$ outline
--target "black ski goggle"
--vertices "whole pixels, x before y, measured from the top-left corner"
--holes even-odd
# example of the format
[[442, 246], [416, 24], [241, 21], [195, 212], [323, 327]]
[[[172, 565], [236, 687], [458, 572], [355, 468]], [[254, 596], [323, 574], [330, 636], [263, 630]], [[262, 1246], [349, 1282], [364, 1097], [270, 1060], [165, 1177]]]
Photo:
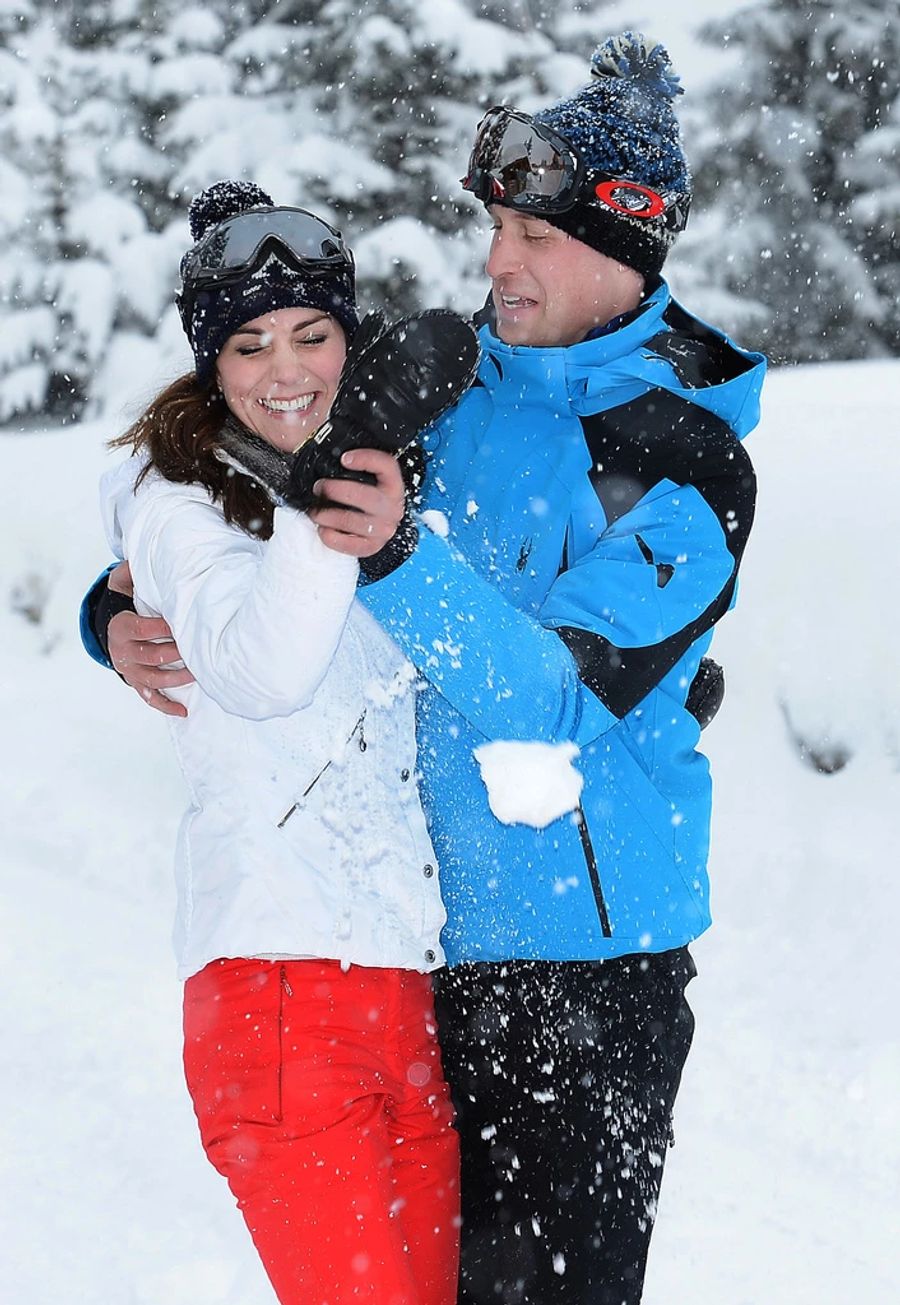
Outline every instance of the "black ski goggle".
[[498, 106], [490, 109], [479, 124], [466, 175], [461, 184], [486, 205], [497, 203], [529, 216], [564, 214], [578, 202], [590, 202], [595, 199], [614, 212], [640, 219], [660, 219], [673, 233], [685, 227], [690, 206], [690, 196], [684, 192], [664, 195], [644, 185], [595, 170], [588, 170], [574, 148], [556, 131], [525, 114]]
[[352, 276], [354, 269], [353, 254], [338, 231], [311, 213], [295, 207], [272, 207], [247, 211], [227, 219], [210, 229], [184, 256], [181, 263], [182, 289], [177, 299], [183, 316], [190, 317], [197, 293], [233, 284], [260, 267], [271, 253], [290, 269], [312, 277], [346, 273]]

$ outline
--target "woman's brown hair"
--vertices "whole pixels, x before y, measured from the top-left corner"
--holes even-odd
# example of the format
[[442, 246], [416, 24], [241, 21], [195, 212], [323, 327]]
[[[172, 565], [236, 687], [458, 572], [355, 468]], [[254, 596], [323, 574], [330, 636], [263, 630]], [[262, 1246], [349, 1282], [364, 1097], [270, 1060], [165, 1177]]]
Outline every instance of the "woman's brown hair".
[[214, 378], [208, 385], [200, 385], [191, 372], [181, 377], [160, 392], [128, 430], [109, 444], [112, 449], [130, 448], [133, 453], [146, 455], [147, 462], [137, 479], [136, 488], [152, 468], [167, 480], [179, 483], [202, 484], [221, 507], [226, 520], [258, 538], [269, 539], [273, 528], [273, 505], [267, 494], [253, 481], [219, 461], [215, 455], [220, 432], [230, 412]]

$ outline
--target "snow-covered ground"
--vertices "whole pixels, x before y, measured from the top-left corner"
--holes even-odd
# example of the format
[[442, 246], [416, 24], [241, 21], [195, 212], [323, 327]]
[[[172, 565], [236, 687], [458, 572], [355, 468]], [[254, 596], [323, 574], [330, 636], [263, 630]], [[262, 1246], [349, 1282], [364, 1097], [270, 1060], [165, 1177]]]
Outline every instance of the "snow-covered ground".
[[[863, 363], [779, 372], [769, 380], [762, 426], [751, 441], [762, 484], [758, 522], [746, 562], [741, 605], [722, 627], [715, 647], [728, 672], [727, 705], [706, 736], [718, 784], [712, 878], [716, 925], [695, 948], [701, 975], [690, 990], [699, 1025], [685, 1077], [648, 1276], [645, 1305], [888, 1305], [900, 1280], [896, 1227], [900, 1166], [897, 920], [900, 773], [897, 574], [890, 542], [900, 462], [892, 426], [900, 401], [900, 363]], [[266, 1305], [273, 1299], [227, 1191], [202, 1156], [180, 1070], [179, 993], [169, 948], [171, 848], [183, 797], [162, 719], [80, 652], [74, 618], [84, 584], [106, 561], [94, 496], [110, 422], [0, 439], [0, 628], [4, 782], [0, 788], [4, 924], [0, 945], [4, 1022], [0, 1103], [2, 1300], [21, 1305]], [[844, 749], [852, 759], [835, 775], [819, 774], [801, 759], [786, 722], [786, 708], [795, 734], [819, 751]]]

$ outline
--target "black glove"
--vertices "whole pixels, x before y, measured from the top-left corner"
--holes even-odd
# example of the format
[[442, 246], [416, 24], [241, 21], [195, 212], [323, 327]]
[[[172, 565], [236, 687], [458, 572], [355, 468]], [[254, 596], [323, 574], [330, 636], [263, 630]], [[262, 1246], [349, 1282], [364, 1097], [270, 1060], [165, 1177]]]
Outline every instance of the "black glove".
[[351, 479], [374, 484], [372, 474], [343, 468], [340, 455], [352, 448], [376, 448], [398, 456], [411, 446], [417, 435], [463, 395], [474, 377], [479, 358], [478, 341], [470, 325], [449, 310], [436, 310], [405, 318], [388, 328], [381, 313], [369, 313], [353, 337], [328, 420], [294, 455], [281, 454], [229, 418], [223, 429], [218, 457], [252, 477], [274, 496], [305, 512], [315, 501], [312, 487], [318, 479]]
[[403, 453], [421, 432], [461, 397], [474, 378], [479, 359], [479, 347], [472, 326], [449, 310], [434, 310], [402, 319], [386, 329], [381, 313], [368, 314], [354, 336], [327, 422], [295, 454], [290, 483], [292, 505], [306, 508], [313, 502], [312, 486], [319, 478], [353, 478], [373, 482], [369, 473], [349, 473], [339, 464], [342, 453], [353, 448], [377, 448], [395, 455]]
[[725, 692], [725, 680], [723, 668], [711, 658], [704, 657], [700, 660], [696, 674], [689, 687], [685, 707], [698, 721], [702, 730], [712, 721], [721, 706]]

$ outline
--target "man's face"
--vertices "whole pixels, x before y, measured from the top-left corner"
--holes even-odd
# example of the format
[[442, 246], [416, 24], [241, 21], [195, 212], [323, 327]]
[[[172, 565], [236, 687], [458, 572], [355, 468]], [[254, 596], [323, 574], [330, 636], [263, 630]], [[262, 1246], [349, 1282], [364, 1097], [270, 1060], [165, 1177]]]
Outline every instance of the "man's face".
[[489, 209], [494, 231], [485, 270], [492, 281], [492, 293], [497, 319], [497, 335], [508, 344], [559, 348], [582, 341], [591, 330], [640, 304], [645, 279], [632, 269], [600, 253], [543, 220], [523, 215], [496, 204]]

